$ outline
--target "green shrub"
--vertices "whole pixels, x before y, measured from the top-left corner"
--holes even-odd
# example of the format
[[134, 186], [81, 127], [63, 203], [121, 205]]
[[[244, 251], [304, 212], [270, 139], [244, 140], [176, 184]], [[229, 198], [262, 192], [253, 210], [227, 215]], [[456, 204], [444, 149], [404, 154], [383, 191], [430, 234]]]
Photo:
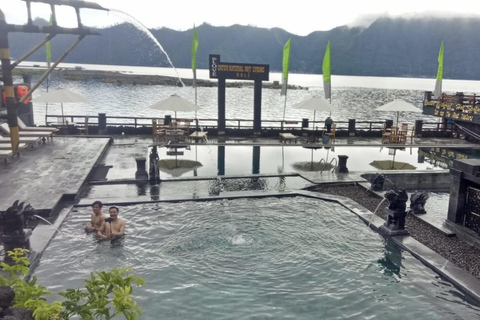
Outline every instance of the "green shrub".
[[133, 284], [140, 286], [145, 284], [144, 279], [131, 275], [130, 269], [123, 267], [119, 269], [115, 268], [107, 272], [103, 271], [92, 272], [86, 281], [85, 289], [68, 289], [64, 292], [58, 293], [65, 298], [63, 302], [58, 301], [48, 304], [43, 297], [51, 294], [44, 287], [37, 284], [37, 280], [34, 276], [30, 281], [25, 281], [19, 274], [25, 277], [29, 268], [29, 262], [25, 254], [29, 251], [25, 249], [16, 249], [7, 253], [14, 263], [12, 265], [2, 262], [0, 266], [11, 276], [7, 278], [0, 275], [0, 285], [9, 285], [15, 290], [15, 302], [14, 307], [21, 307], [31, 309], [36, 320], [65, 320], [78, 315], [83, 319], [111, 319], [118, 315], [122, 315], [129, 320], [137, 319], [141, 314], [141, 309], [133, 299]]

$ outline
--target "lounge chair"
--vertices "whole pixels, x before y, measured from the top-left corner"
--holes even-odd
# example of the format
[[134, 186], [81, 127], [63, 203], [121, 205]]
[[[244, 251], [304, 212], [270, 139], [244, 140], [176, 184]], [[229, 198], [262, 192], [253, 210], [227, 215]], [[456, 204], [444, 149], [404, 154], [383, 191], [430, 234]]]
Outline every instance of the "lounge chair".
[[298, 137], [290, 133], [279, 133], [279, 141], [285, 143], [288, 141], [292, 142], [293, 140], [296, 144]]
[[20, 131], [29, 132], [48, 132], [53, 133], [59, 131], [59, 129], [58, 128], [46, 127], [30, 127], [26, 126], [24, 122], [18, 117], [17, 116], [18, 125], [20, 129]]
[[[42, 132], [34, 131], [24, 132], [20, 131], [19, 133], [19, 137], [22, 138], [40, 138], [43, 140], [48, 139], [53, 140], [53, 133], [49, 132]], [[2, 123], [0, 126], [0, 131], [4, 134], [8, 136], [10, 136], [10, 129], [7, 123]]]
[[[28, 145], [32, 145], [40, 142], [41, 141], [41, 137], [20, 137], [19, 142], [19, 143]], [[10, 137], [0, 137], [0, 144], [10, 144], [11, 142], [11, 141]]]
[[[0, 144], [0, 151], [11, 151], [11, 144], [1, 143]], [[18, 146], [19, 149], [26, 148], [28, 145], [25, 143], [19, 143]]]

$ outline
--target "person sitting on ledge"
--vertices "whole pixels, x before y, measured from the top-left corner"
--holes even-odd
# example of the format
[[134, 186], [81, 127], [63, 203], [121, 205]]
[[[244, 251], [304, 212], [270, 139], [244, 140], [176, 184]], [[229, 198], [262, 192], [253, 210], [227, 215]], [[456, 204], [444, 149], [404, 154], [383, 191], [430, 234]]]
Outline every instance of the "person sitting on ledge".
[[105, 216], [101, 211], [103, 205], [101, 201], [95, 201], [92, 205], [92, 209], [93, 211], [91, 215], [91, 222], [84, 228], [88, 231], [98, 231], [98, 230], [102, 225], [105, 219]]
[[326, 118], [325, 122], [325, 126], [327, 130], [327, 133], [330, 133], [331, 132], [331, 128], [333, 123], [333, 118], [332, 120], [330, 116]]
[[119, 208], [112, 205], [109, 209], [110, 218], [106, 218], [104, 222], [100, 228], [97, 233], [101, 238], [107, 240], [116, 238], [124, 235], [125, 227], [126, 224], [124, 220], [118, 218]]

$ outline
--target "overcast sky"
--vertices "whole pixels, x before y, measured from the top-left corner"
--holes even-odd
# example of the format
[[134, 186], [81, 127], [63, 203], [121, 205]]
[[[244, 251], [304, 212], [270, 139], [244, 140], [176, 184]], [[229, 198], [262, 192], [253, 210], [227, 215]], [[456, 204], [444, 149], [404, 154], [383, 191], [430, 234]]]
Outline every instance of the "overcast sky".
[[[480, 1], [476, 0], [437, 1], [425, 0], [342, 0], [318, 1], [296, 0], [292, 1], [248, 0], [233, 1], [223, 0], [129, 0], [91, 0], [107, 8], [116, 9], [126, 12], [134, 17], [149, 28], [167, 27], [176, 30], [190, 30], [194, 24], [198, 26], [205, 22], [215, 26], [229, 26], [234, 24], [249, 25], [268, 28], [278, 27], [296, 35], [306, 35], [314, 31], [327, 30], [343, 25], [365, 25], [382, 15], [411, 17], [421, 15], [440, 16], [444, 17], [474, 15], [480, 18]], [[27, 22], [26, 7], [25, 2], [20, 0], [0, 0], [0, 7], [5, 14], [8, 23], [21, 24]], [[117, 16], [104, 12], [96, 12], [92, 10], [82, 10], [82, 22], [88, 26], [105, 26], [122, 22]], [[57, 18], [61, 26], [70, 27], [77, 25], [73, 8], [62, 6], [57, 8]], [[34, 18], [38, 16], [48, 20], [51, 6], [44, 4], [32, 3], [32, 13]]]

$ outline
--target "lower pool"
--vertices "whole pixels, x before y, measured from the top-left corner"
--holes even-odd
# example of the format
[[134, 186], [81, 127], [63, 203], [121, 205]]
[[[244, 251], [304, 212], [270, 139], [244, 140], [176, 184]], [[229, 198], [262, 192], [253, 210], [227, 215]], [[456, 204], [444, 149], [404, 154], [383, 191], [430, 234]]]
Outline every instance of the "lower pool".
[[98, 240], [94, 235], [84, 233], [83, 228], [89, 219], [91, 208], [80, 208], [66, 219], [59, 233], [47, 249], [34, 273], [50, 291], [57, 292], [69, 287], [79, 287], [91, 271], [102, 270], [125, 265], [133, 268], [138, 275], [146, 279], [146, 286], [134, 290], [135, 296], [143, 311], [142, 319], [397, 319], [471, 319], [480, 317], [480, 308], [464, 298], [463, 294], [407, 253], [400, 251], [395, 245], [385, 244], [380, 236], [366, 227], [356, 216], [338, 204], [303, 197], [279, 198], [272, 198], [148, 204], [121, 207], [119, 216], [127, 221], [127, 234], [120, 245]]

